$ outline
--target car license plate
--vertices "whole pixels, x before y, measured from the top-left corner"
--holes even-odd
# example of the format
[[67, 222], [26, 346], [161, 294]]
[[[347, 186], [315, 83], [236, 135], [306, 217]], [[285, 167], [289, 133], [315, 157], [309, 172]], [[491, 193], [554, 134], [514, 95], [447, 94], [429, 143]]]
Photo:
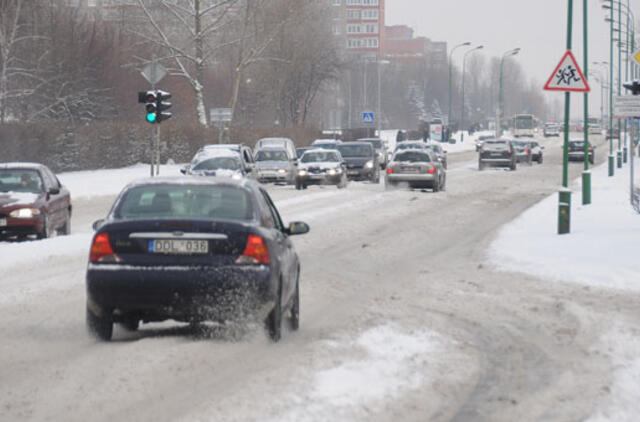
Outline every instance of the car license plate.
[[7, 219], [5, 218], [0, 218], [0, 227], [3, 227], [7, 226]]
[[404, 167], [400, 170], [405, 173], [418, 173], [419, 171], [419, 169], [411, 167]]
[[149, 240], [149, 252], [163, 254], [205, 254], [209, 252], [209, 243], [205, 240], [188, 240], [166, 239]]
[[357, 175], [359, 172], [356, 170], [351, 170], [347, 172], [349, 173], [347, 174], [352, 175]]

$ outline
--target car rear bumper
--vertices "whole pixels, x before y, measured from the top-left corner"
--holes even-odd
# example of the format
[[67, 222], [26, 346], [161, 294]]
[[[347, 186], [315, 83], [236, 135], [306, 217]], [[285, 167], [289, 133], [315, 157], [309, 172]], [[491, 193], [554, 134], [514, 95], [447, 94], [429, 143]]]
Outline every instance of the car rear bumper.
[[396, 183], [408, 182], [409, 183], [434, 183], [436, 180], [436, 175], [428, 174], [397, 174], [393, 173], [391, 174], [387, 174], [387, 179], [389, 182]]
[[174, 319], [182, 321], [199, 320], [222, 320], [237, 319], [252, 315], [264, 317], [273, 305], [276, 292], [275, 282], [271, 283], [271, 271], [269, 266], [261, 265], [214, 267], [152, 267], [111, 264], [89, 264], [86, 277], [87, 304], [96, 315], [102, 312], [113, 312], [117, 323], [117, 316], [134, 315], [138, 318], [147, 321], [159, 321], [167, 319]]
[[347, 169], [347, 177], [350, 179], [356, 180], [361, 179], [369, 179], [374, 176], [373, 175], [375, 170], [374, 168], [351, 168]]
[[499, 165], [508, 166], [512, 165], [513, 161], [511, 158], [480, 158], [480, 161], [484, 164], [490, 165], [494, 165], [498, 166]]

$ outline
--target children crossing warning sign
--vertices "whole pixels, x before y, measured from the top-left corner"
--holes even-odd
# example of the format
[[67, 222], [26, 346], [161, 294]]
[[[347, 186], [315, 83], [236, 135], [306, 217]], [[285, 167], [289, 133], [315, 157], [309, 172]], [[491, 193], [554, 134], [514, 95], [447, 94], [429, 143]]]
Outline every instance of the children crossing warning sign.
[[570, 49], [565, 54], [547, 82], [543, 90], [573, 92], [590, 92], [590, 87]]

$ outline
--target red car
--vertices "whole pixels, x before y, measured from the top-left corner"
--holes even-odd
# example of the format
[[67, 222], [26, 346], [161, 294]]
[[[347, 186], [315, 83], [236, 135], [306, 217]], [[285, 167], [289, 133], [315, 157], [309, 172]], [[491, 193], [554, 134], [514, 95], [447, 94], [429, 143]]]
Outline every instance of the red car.
[[60, 234], [70, 234], [70, 222], [72, 206], [69, 191], [63, 187], [55, 175], [45, 165], [32, 163], [2, 163], [0, 167], [0, 238], [14, 238], [23, 239], [30, 235], [35, 235], [39, 238], [46, 238], [51, 236], [56, 232]]

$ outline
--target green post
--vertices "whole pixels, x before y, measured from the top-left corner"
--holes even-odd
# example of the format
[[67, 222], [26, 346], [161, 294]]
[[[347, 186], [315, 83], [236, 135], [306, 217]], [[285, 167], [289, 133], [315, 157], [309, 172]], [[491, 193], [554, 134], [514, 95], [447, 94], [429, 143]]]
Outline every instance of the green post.
[[610, 177], [614, 176], [614, 172], [615, 164], [614, 166], [613, 143], [613, 69], [613, 40], [615, 11], [615, 2], [612, 0], [611, 8], [610, 31], [610, 52], [609, 71], [610, 75], [609, 80], [609, 124], [608, 128], [609, 144], [608, 169], [608, 176]]
[[[617, 95], [620, 96], [621, 94], [622, 65], [622, 4], [621, 0], [618, 0], [618, 35], [619, 39], [618, 44], [618, 88]], [[618, 119], [618, 147], [616, 155], [617, 157], [617, 168], [622, 168], [622, 137], [621, 139], [622, 131], [622, 126], [621, 121], [622, 120]]]
[[[584, 136], [585, 140], [584, 151], [584, 170], [582, 174], [582, 204], [587, 205], [591, 203], [591, 174], [589, 170], [589, 96], [589, 92], [584, 92]], [[588, 7], [587, 0], [583, 0], [583, 34], [584, 56], [584, 67], [583, 71], [586, 79], [588, 79], [589, 72], [588, 71]], [[561, 197], [560, 202], [563, 202]]]
[[[569, 134], [570, 104], [570, 92], [565, 92], [565, 126], [563, 152], [563, 170], [562, 179], [563, 187], [559, 193], [558, 220], [558, 234], [566, 234], [570, 233], [571, 197], [571, 192], [568, 186], [568, 156]], [[568, 0], [568, 12], [567, 35], [567, 50], [571, 51], [572, 45], [572, 26], [573, 4], [573, 0]]]

